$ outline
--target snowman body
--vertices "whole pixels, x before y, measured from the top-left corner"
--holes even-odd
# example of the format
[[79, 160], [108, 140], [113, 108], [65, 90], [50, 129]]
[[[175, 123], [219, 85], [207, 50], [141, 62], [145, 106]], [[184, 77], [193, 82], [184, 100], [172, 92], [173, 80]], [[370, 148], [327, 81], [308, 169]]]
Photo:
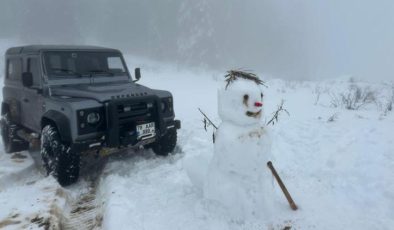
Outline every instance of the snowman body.
[[267, 127], [262, 126], [261, 122], [261, 118], [263, 111], [262, 101], [263, 97], [259, 86], [251, 80], [239, 79], [224, 89], [219, 90], [219, 115], [222, 121], [216, 133], [216, 137], [213, 156], [209, 165], [204, 183], [203, 190], [205, 198], [219, 202], [223, 206], [229, 211], [232, 216], [238, 219], [244, 219], [256, 217], [268, 216], [271, 208], [272, 188], [269, 172], [266, 165], [271, 158], [271, 141]]

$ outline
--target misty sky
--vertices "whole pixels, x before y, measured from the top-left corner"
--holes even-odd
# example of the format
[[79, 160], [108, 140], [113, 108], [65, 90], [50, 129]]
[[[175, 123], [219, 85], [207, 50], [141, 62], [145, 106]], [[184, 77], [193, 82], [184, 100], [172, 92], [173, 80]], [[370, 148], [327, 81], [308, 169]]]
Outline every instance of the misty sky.
[[21, 44], [92, 44], [118, 48], [127, 53], [173, 63], [182, 66], [192, 66], [219, 69], [240, 68], [248, 69], [287, 79], [306, 79], [331, 78], [347, 75], [368, 79], [392, 80], [394, 69], [394, 1], [390, 0], [371, 1], [343, 0], [180, 0], [78, 0], [0, 0], [0, 40], [11, 40]]

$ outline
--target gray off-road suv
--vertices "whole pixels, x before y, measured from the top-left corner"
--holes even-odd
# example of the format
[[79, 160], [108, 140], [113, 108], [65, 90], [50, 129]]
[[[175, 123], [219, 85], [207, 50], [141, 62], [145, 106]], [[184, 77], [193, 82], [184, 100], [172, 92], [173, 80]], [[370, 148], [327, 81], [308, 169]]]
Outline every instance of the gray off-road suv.
[[5, 56], [6, 62], [1, 113], [1, 133], [5, 151], [9, 153], [26, 150], [34, 146], [40, 146], [43, 164], [48, 174], [52, 174], [61, 185], [68, 185], [77, 181], [79, 175], [80, 159], [85, 153], [92, 152], [100, 154], [105, 154], [120, 148], [145, 146], [152, 149], [157, 155], [166, 155], [175, 149], [177, 138], [177, 131], [180, 127], [180, 121], [174, 119], [173, 100], [172, 94], [168, 91], [154, 90], [135, 83], [140, 77], [140, 69], [136, 67], [134, 81], [130, 75], [121, 52], [115, 49], [87, 46], [59, 46], [35, 45], [31, 46], [16, 47], [8, 49]]

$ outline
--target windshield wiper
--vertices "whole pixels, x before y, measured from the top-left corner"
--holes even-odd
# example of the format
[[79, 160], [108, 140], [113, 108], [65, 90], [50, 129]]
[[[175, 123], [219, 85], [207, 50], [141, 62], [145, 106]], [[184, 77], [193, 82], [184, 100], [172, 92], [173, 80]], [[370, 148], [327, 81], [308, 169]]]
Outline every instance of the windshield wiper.
[[112, 76], [116, 75], [112, 72], [111, 72], [104, 70], [91, 70], [87, 72], [91, 73], [96, 74], [94, 73], [99, 74], [107, 74], [111, 76]]
[[73, 74], [71, 75], [76, 75], [78, 77], [82, 77], [82, 74], [77, 72], [70, 69], [60, 68], [51, 68], [52, 71], [58, 71], [64, 73]]

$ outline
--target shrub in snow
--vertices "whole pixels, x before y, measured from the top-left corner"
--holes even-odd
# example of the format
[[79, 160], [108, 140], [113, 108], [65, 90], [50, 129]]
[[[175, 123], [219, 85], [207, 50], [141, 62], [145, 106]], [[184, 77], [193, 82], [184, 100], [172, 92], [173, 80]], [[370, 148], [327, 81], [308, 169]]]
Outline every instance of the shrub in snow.
[[312, 92], [315, 96], [314, 104], [319, 106], [339, 108], [350, 110], [368, 110], [389, 111], [390, 106], [392, 110], [392, 105], [394, 101], [394, 87], [392, 83], [382, 82], [369, 82], [357, 81], [352, 78], [348, 78], [344, 80], [340, 79], [323, 81], [318, 83], [315, 87]]
[[375, 103], [376, 103], [376, 92], [369, 87], [370, 86], [362, 87], [354, 83], [352, 83], [345, 92], [342, 92], [338, 94], [331, 93], [331, 105], [334, 107], [341, 107], [345, 108], [349, 110], [357, 110], [364, 106], [368, 104]]
[[390, 112], [391, 112], [393, 108], [394, 98], [394, 84], [392, 87], [392, 91], [391, 96], [386, 104], [383, 115], [385, 116]]
[[333, 121], [337, 120], [338, 116], [336, 112], [335, 114], [334, 114], [327, 119], [327, 122], [335, 122]]
[[393, 101], [390, 101], [387, 106], [387, 111], [392, 111], [392, 107]]
[[391, 99], [388, 104], [387, 109], [388, 111], [392, 111], [392, 107], [394, 102], [394, 83], [392, 86], [392, 94]]

